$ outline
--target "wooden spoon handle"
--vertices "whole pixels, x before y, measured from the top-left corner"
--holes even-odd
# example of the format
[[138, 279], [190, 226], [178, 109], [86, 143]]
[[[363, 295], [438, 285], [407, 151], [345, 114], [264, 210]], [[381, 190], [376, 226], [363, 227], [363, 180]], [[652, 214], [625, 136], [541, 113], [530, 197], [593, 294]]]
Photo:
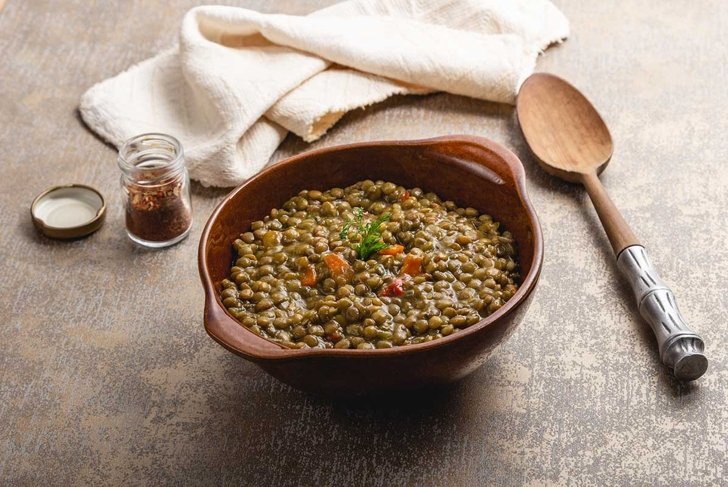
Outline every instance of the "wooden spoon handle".
[[707, 370], [708, 362], [704, 354], [704, 343], [700, 336], [692, 331], [681, 316], [673, 293], [661, 279], [650, 261], [644, 248], [639, 242], [629, 226], [607, 194], [596, 173], [582, 174], [581, 179], [591, 199], [617, 257], [617, 264], [633, 290], [640, 314], [649, 323], [658, 342], [662, 362], [673, 370], [674, 375], [680, 380], [689, 381], [697, 379]]
[[630, 246], [641, 244], [610, 198], [600, 181], [596, 172], [583, 174], [581, 180], [586, 189], [595, 208], [599, 218], [608, 237], [615, 255], [619, 255], [621, 251]]

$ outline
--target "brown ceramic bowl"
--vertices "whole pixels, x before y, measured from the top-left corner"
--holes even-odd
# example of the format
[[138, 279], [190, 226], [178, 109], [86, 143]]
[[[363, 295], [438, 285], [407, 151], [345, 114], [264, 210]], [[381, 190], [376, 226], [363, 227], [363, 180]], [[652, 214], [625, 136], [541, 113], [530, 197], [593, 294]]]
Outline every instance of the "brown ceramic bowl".
[[[526, 195], [524, 170], [516, 155], [488, 139], [465, 136], [454, 136], [426, 140], [371, 142], [319, 149], [289, 158], [267, 169], [232, 191], [216, 208], [205, 227], [199, 247], [199, 269], [206, 296], [204, 322], [209, 335], [228, 350], [253, 362], [278, 379], [296, 388], [337, 397], [394, 391], [443, 384], [458, 380], [482, 365], [497, 345], [507, 338], [524, 316], [540, 274], [543, 254], [543, 240], [537, 217]], [[250, 332], [228, 314], [219, 297], [219, 282], [227, 277], [234, 258], [232, 242], [256, 220], [260, 219], [302, 190], [343, 187], [365, 179], [390, 181], [406, 187], [419, 187], [465, 207], [469, 206], [490, 214], [515, 236], [523, 282], [516, 294], [498, 311], [462, 332], [428, 342], [385, 349], [364, 350], [348, 349], [287, 349]]]

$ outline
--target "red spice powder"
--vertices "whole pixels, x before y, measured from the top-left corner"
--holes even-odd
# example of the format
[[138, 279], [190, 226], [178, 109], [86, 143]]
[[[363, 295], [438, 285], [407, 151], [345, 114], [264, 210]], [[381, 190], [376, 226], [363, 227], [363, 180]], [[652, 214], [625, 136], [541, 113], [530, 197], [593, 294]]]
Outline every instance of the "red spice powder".
[[147, 186], [132, 184], [127, 185], [128, 197], [126, 212], [126, 225], [129, 232], [141, 239], [153, 242], [162, 242], [172, 240], [188, 230], [192, 222], [192, 217], [190, 205], [183, 193], [184, 180], [177, 179], [152, 186]]

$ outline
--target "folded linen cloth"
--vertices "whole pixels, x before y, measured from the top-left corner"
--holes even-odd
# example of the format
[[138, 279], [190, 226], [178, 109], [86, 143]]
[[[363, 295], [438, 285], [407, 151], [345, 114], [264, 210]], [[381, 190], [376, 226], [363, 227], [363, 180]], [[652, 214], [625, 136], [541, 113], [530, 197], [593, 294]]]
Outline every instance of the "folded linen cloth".
[[132, 136], [146, 132], [164, 132], [179, 138], [184, 146], [191, 177], [204, 185], [234, 186], [263, 169], [289, 129], [307, 141], [317, 140], [349, 110], [379, 102], [395, 94], [420, 94], [441, 91], [511, 104], [522, 81], [533, 71], [536, 56], [549, 45], [568, 36], [568, 21], [549, 0], [349, 0], [304, 16], [265, 14], [240, 8], [217, 6], [195, 7], [184, 16], [179, 36], [179, 45], [92, 87], [82, 97], [79, 110], [88, 127], [117, 147]]

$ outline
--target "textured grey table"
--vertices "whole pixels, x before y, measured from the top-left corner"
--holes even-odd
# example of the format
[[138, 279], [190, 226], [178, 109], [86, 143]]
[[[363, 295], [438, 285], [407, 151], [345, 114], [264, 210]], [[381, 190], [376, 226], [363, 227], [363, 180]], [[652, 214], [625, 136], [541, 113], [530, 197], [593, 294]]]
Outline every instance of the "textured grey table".
[[[527, 168], [530, 192], [543, 223], [547, 250], [541, 282], [529, 314], [516, 333], [484, 367], [448, 392], [361, 404], [333, 403], [295, 391], [222, 349], [205, 335], [201, 322], [202, 295], [196, 272], [196, 245], [204, 220], [226, 191], [194, 188], [196, 226], [190, 239], [171, 249], [154, 252], [134, 248], [124, 237], [114, 153], [83, 127], [75, 111], [80, 94], [91, 85], [174, 43], [177, 23], [193, 2], [10, 0], [0, 15], [0, 317], [0, 485], [58, 484], [429, 485], [726, 485], [728, 481], [728, 385], [727, 352], [728, 206], [728, 92], [726, 88], [728, 4], [722, 1], [656, 0], [595, 1], [555, 0], [572, 22], [572, 37], [540, 58], [539, 69], [561, 74], [583, 89], [601, 110], [616, 140], [616, 153], [603, 181], [650, 250], [665, 280], [673, 287], [687, 320], [705, 337], [711, 365], [705, 377], [689, 387], [676, 383], [659, 363], [652, 337], [638, 318], [626, 284], [620, 281], [607, 242], [581, 190], [546, 177], [527, 155], [510, 107], [442, 94], [398, 99], [349, 115], [315, 147], [353, 141], [466, 133], [489, 136], [517, 152]], [[27, 213], [34, 194], [55, 183], [73, 181], [95, 184], [111, 199], [107, 225], [85, 241], [61, 243], [37, 237]], [[329, 1], [249, 1], [238, 3], [254, 8], [304, 14]], [[276, 155], [277, 159], [307, 149], [307, 145], [291, 136]]]

